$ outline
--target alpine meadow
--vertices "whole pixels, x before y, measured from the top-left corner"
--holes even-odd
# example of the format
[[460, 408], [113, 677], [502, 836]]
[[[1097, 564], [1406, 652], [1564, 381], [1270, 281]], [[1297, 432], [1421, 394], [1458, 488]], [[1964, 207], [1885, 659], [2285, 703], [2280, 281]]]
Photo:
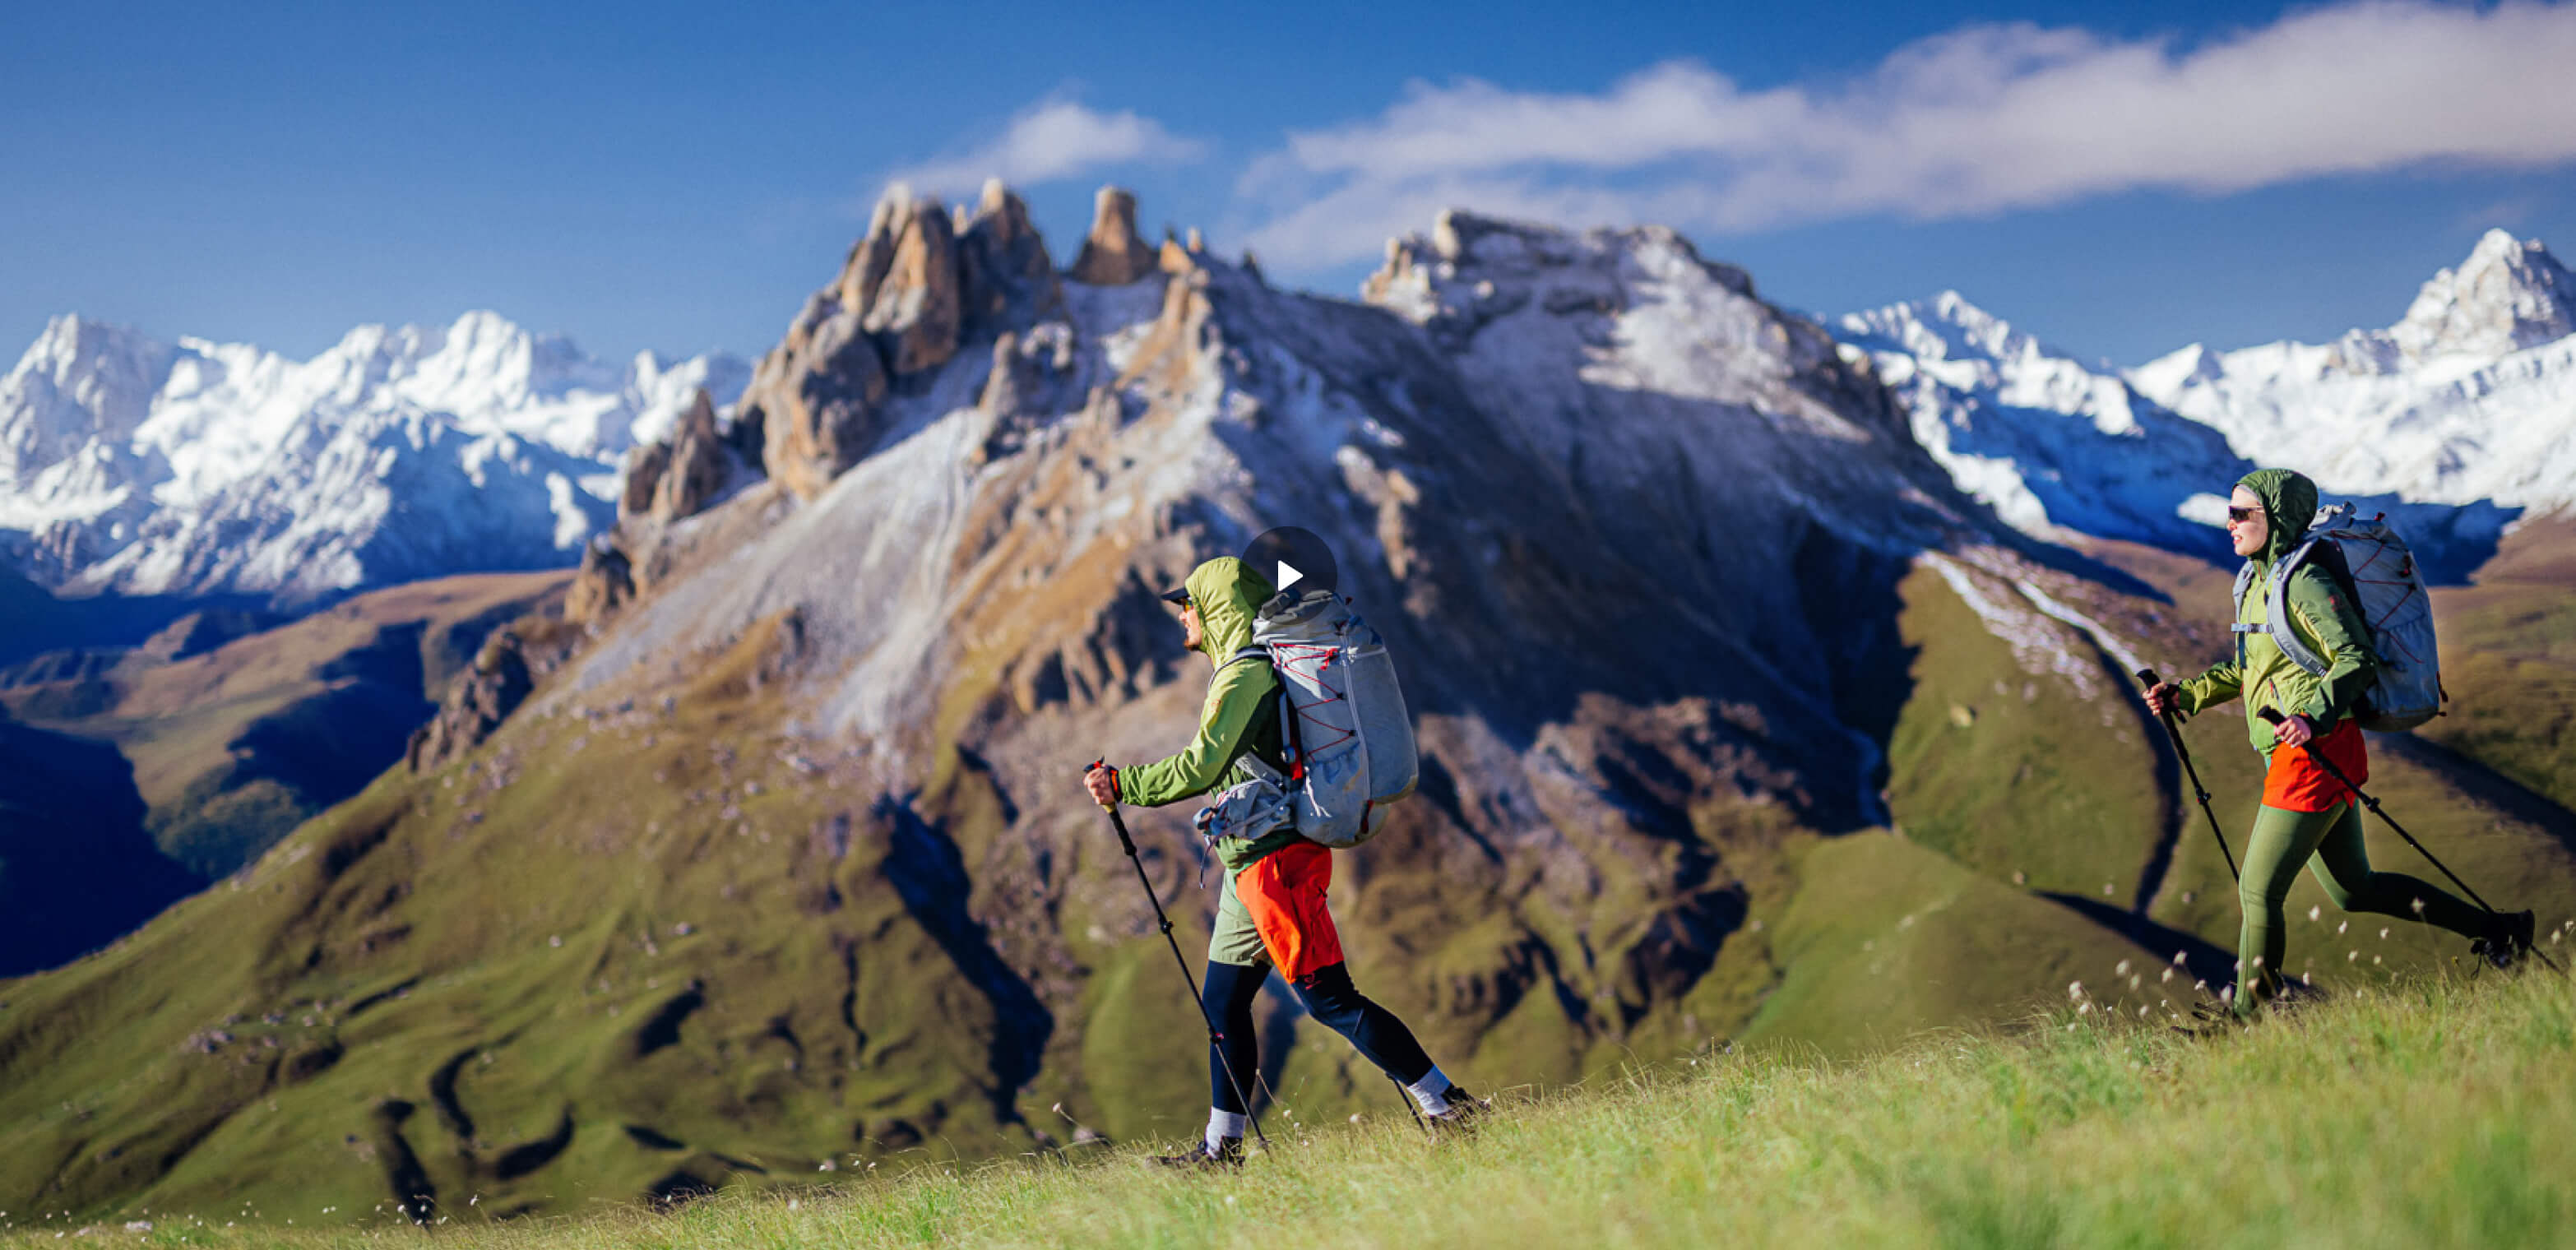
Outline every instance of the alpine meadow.
[[[1771, 302], [1752, 274], [1667, 226], [1579, 229], [1450, 207], [1392, 241], [1355, 300], [1300, 291], [1188, 231], [1143, 234], [1133, 193], [1103, 186], [1083, 238], [1051, 241], [999, 179], [960, 203], [897, 186], [756, 364], [718, 354], [607, 365], [487, 312], [436, 327], [362, 327], [312, 359], [59, 317], [0, 386], [0, 1246], [81, 1234], [144, 1245], [614, 1247], [865, 1245], [2547, 1245], [2576, 1239], [2576, 984], [2576, 314], [2576, 279], [2538, 242], [2493, 230], [2384, 329], [2115, 367], [2062, 352], [1956, 293], [1823, 319]], [[1210, 1033], [1197, 979], [1236, 870], [1192, 821], [1205, 799], [1104, 811], [1084, 789], [1095, 760], [1135, 778], [1215, 714], [1201, 569], [1284, 525], [1312, 532], [1400, 678], [1419, 774], [1330, 866], [1334, 952], [1476, 1110], [1466, 1129], [1354, 1043], [1285, 962], [1256, 1002], [1249, 1157], [1154, 1166], [1209, 1125]], [[2281, 467], [2400, 533], [2439, 638], [2444, 715], [2367, 738], [2367, 791], [2442, 868], [2376, 814], [2360, 818], [2369, 865], [2538, 913], [2528, 945], [2356, 910], [2323, 868], [2288, 886], [2277, 998], [2235, 1024], [2254, 811], [2278, 792], [2242, 700], [2186, 709], [2186, 767], [2139, 684], [2247, 662], [2229, 537], [2257, 519], [2231, 486]]]

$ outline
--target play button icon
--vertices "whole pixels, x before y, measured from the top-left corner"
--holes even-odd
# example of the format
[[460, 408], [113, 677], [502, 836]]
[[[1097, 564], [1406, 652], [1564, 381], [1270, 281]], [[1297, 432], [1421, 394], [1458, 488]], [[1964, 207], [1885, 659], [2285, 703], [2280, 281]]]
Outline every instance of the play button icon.
[[1266, 530], [1244, 549], [1240, 557], [1246, 566], [1266, 577], [1277, 591], [1288, 591], [1294, 586], [1299, 597], [1317, 590], [1337, 591], [1337, 565], [1331, 550], [1318, 536], [1303, 528], [1291, 526]]

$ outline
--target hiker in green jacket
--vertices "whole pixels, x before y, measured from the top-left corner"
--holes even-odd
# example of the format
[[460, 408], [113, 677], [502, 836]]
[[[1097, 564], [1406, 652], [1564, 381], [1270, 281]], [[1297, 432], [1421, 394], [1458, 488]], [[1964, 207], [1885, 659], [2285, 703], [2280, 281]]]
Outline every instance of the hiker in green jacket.
[[[1435, 1128], [1461, 1125], [1482, 1106], [1448, 1080], [1397, 1016], [1358, 992], [1350, 978], [1324, 895], [1331, 876], [1331, 852], [1285, 825], [1255, 837], [1218, 839], [1213, 845], [1225, 871], [1203, 988], [1203, 1005], [1219, 1041], [1210, 1047], [1211, 1114], [1203, 1140], [1187, 1152], [1156, 1160], [1177, 1167], [1238, 1162], [1259, 1062], [1251, 1008], [1272, 967], [1291, 983], [1312, 1018], [1341, 1034], [1403, 1087]], [[1274, 593], [1267, 581], [1233, 557], [1204, 561], [1165, 599], [1179, 606], [1187, 645], [1216, 664], [1195, 737], [1181, 752], [1160, 761], [1131, 767], [1096, 766], [1084, 778], [1090, 797], [1101, 805], [1163, 806], [1248, 780], [1252, 774], [1238, 762], [1250, 753], [1286, 776], [1278, 681], [1265, 654], [1237, 655], [1252, 646], [1257, 607]]]
[[[2286, 625], [2327, 667], [2322, 676], [2307, 673], [2265, 632], [2271, 580], [2282, 561], [2304, 539], [2317, 509], [2318, 493], [2309, 478], [2285, 469], [2260, 469], [2243, 477], [2232, 491], [2227, 527], [2235, 552], [2251, 561], [2256, 571], [2237, 609], [2237, 657], [2182, 683], [2160, 683], [2145, 694], [2151, 710], [2186, 716], [2243, 697], [2251, 741], [2267, 762], [2265, 787], [2239, 880], [2241, 922], [2237, 979], [2230, 1004], [2236, 1019], [2248, 1018], [2283, 989], [2286, 934], [2283, 903], [2300, 867], [2306, 864], [2337, 908], [2426, 922], [2476, 940], [2482, 951], [2528, 949], [2535, 921], [2531, 911], [2495, 917], [2420, 878], [2371, 870], [2353, 793], [2308, 756], [2313, 747], [2357, 786], [2368, 781], [2366, 746], [2354, 714], [2377, 665], [2356, 603], [2319, 559], [2299, 562], [2285, 591]], [[2277, 728], [2256, 715], [2266, 708], [2284, 714]]]

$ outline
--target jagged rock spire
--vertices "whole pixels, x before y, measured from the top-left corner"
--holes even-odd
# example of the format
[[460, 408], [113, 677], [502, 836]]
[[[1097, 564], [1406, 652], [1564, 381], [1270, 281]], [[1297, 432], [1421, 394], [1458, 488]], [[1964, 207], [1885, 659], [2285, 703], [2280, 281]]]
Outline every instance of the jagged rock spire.
[[1088, 285], [1124, 285], [1138, 280], [1159, 269], [1159, 249], [1146, 243], [1136, 229], [1135, 196], [1123, 187], [1103, 186], [1095, 197], [1095, 219], [1068, 276]]
[[897, 184], [881, 199], [836, 281], [809, 301], [778, 348], [765, 357], [736, 417], [736, 427], [763, 430], [762, 460], [770, 475], [802, 497], [811, 498], [868, 452], [884, 432], [881, 405], [891, 385], [942, 367], [968, 342], [1022, 327], [1062, 306], [1052, 261], [1022, 199], [998, 181], [987, 182], [971, 215], [953, 213], [940, 201]]

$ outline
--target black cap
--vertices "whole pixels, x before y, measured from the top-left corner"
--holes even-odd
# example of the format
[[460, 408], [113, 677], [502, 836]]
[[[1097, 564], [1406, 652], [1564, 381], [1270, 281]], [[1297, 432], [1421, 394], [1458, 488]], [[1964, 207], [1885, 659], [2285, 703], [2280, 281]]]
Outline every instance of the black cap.
[[1164, 601], [1181, 606], [1189, 606], [1189, 597], [1186, 587], [1171, 589], [1160, 596]]
[[1337, 591], [1337, 564], [1328, 545], [1318, 536], [1303, 528], [1288, 526], [1265, 531], [1243, 550], [1240, 560], [1281, 593], [1288, 593], [1292, 602], [1315, 590]]

